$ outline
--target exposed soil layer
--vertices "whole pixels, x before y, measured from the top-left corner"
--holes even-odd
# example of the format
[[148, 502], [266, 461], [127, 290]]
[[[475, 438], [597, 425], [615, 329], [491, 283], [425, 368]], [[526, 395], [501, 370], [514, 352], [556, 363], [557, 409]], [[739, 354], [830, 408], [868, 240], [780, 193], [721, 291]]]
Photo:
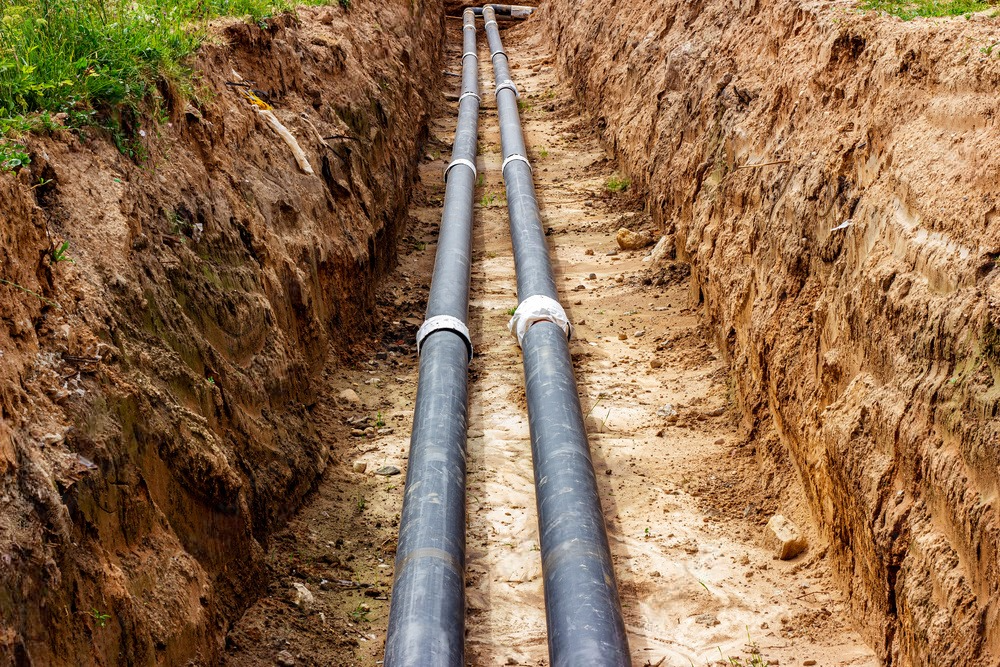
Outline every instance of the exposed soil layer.
[[[275, 529], [284, 526], [328, 463], [338, 375], [331, 371], [372, 333], [376, 283], [396, 262], [396, 249], [428, 117], [425, 90], [436, 82], [443, 26], [441, 2], [390, 1], [308, 9], [258, 25], [223, 21], [195, 59], [195, 100], [189, 103], [164, 87], [167, 118], [156, 124], [140, 119], [126, 151], [145, 155], [138, 163], [118, 152], [109, 136], [66, 130], [30, 139], [31, 166], [0, 178], [0, 502], [0, 664], [217, 664], [227, 628], [266, 587], [265, 551]], [[233, 85], [242, 78], [274, 105], [274, 113], [297, 138], [316, 174], [302, 173], [287, 146]], [[49, 250], [66, 239], [72, 261], [54, 262]]]
[[1000, 169], [997, 165], [1000, 64], [989, 46], [997, 41], [996, 21], [985, 16], [908, 22], [856, 11], [852, 3], [773, 0], [733, 4], [727, 0], [677, 1], [552, 0], [542, 13], [561, 69], [636, 185], [649, 191], [651, 212], [680, 260], [691, 263], [692, 291], [712, 337], [733, 369], [742, 434], [758, 442], [757, 451], [766, 470], [793, 465], [859, 627], [885, 663], [896, 665], [996, 665], [1000, 660], [1000, 526], [996, 511], [1000, 432], [1000, 226], [997, 219]]

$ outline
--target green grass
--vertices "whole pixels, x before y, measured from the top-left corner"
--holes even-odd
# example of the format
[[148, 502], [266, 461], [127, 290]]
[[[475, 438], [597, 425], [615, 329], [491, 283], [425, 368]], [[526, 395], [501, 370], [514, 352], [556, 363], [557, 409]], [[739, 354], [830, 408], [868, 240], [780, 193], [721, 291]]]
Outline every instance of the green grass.
[[615, 193], [619, 193], [627, 190], [630, 185], [630, 180], [627, 178], [621, 177], [617, 175], [613, 175], [605, 182], [605, 186], [608, 191]]
[[958, 16], [988, 9], [992, 6], [989, 2], [974, 0], [867, 0], [860, 5], [862, 9], [881, 11], [897, 16], [905, 20], [909, 20], [919, 17], [933, 17]]
[[[0, 0], [0, 169], [14, 169], [28, 163], [22, 138], [26, 132], [55, 128], [51, 114], [66, 113], [66, 125], [80, 127], [87, 125], [121, 126], [121, 113], [136, 113], [143, 104], [156, 102], [158, 82], [170, 81], [181, 93], [188, 91], [192, 75], [184, 60], [206, 39], [208, 20], [222, 16], [245, 17], [256, 22], [294, 7], [292, 0], [41, 0]], [[128, 138], [115, 138], [122, 152], [129, 152]], [[326, 4], [327, 0], [305, 0], [297, 4]]]

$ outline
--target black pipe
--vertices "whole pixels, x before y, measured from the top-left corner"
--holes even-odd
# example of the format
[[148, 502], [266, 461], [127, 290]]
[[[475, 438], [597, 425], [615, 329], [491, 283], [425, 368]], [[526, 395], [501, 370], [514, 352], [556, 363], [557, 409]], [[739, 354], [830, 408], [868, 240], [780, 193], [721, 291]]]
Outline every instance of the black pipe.
[[514, 320], [527, 314], [539, 300], [555, 316], [529, 326], [521, 339], [536, 489], [550, 662], [553, 667], [623, 667], [631, 663], [604, 520], [568, 345], [568, 323], [561, 311], [546, 240], [540, 218], [517, 107], [517, 91], [510, 77], [509, 62], [502, 45], [493, 10], [487, 5], [484, 15], [497, 87], [496, 94], [504, 161], [503, 168], [517, 277], [519, 305]]
[[467, 429], [468, 367], [473, 351], [466, 324], [468, 315], [474, 192], [476, 185], [476, 157], [478, 136], [479, 94], [475, 14], [466, 10], [463, 25], [463, 87], [451, 163], [445, 173], [446, 191], [434, 270], [425, 321], [418, 334], [419, 378], [397, 552], [384, 663], [387, 667], [416, 666], [464, 667], [465, 585], [464, 577], [466, 517], [465, 498]]

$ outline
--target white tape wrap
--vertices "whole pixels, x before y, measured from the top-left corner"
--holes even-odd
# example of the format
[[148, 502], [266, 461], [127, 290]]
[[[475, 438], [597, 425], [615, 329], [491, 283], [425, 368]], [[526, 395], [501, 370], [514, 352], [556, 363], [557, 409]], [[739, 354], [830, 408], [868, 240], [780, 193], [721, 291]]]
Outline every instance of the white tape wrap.
[[522, 300], [508, 324], [508, 328], [518, 341], [519, 346], [523, 345], [523, 340], [528, 330], [533, 324], [544, 321], [552, 322], [562, 328], [568, 338], [572, 336], [572, 328], [564, 309], [559, 302], [543, 295], [535, 295]]
[[466, 91], [459, 97], [458, 102], [460, 103], [467, 97], [473, 97], [481, 104], [482, 101], [480, 96], [478, 93], [471, 91]]
[[530, 163], [527, 158], [521, 155], [517, 154], [512, 154], [504, 160], [502, 164], [501, 173], [503, 174], [508, 164], [514, 161], [519, 161], [524, 163], [533, 171]]
[[465, 342], [468, 352], [470, 364], [473, 357], [473, 347], [469, 331], [466, 325], [460, 320], [454, 317], [445, 315], [441, 315], [429, 319], [424, 322], [418, 331], [416, 336], [417, 352], [419, 356], [424, 340], [432, 333], [442, 330], [446, 330], [451, 331], [459, 335]]
[[498, 96], [501, 90], [506, 89], [510, 89], [514, 93], [516, 98], [520, 98], [519, 92], [512, 80], [507, 80], [502, 82], [496, 87], [495, 92], [495, 96]]
[[461, 165], [469, 167], [472, 170], [474, 178], [477, 177], [477, 169], [475, 164], [469, 160], [462, 158], [457, 158], [448, 165], [444, 172], [444, 180], [447, 182], [448, 175], [451, 169], [456, 166]]

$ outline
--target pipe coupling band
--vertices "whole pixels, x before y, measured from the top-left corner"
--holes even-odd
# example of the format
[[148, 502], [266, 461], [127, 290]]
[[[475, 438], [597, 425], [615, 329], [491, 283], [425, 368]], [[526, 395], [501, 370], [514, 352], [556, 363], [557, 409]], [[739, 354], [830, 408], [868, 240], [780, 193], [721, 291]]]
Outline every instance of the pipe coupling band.
[[479, 94], [473, 91], [466, 91], [459, 96], [458, 102], [460, 103], [467, 97], [474, 97], [481, 105], [482, 101]]
[[465, 24], [467, 25], [463, 25], [463, 30], [471, 29], [475, 31], [477, 29], [476, 28], [475, 24]]
[[494, 26], [498, 28], [498, 25], [496, 20], [494, 19], [490, 19], [485, 22], [484, 27], [487, 28], [492, 24]]
[[530, 163], [526, 157], [518, 154], [512, 154], [505, 159], [502, 164], [501, 171], [502, 175], [504, 173], [506, 168], [511, 162], [518, 161], [525, 163], [528, 166], [529, 170], [533, 170]]
[[456, 158], [447, 167], [444, 172], [444, 181], [447, 182], [448, 175], [451, 169], [456, 166], [461, 165], [469, 167], [473, 171], [474, 180], [477, 176], [477, 169], [475, 165], [472, 161], [462, 158]]
[[469, 359], [470, 364], [473, 357], [473, 347], [469, 331], [466, 325], [460, 319], [450, 316], [442, 315], [430, 318], [425, 321], [417, 332], [416, 341], [418, 355], [420, 354], [421, 348], [425, 339], [434, 332], [444, 330], [451, 331], [463, 339], [468, 351]]
[[523, 346], [523, 340], [529, 328], [536, 323], [545, 321], [554, 323], [564, 331], [569, 339], [572, 335], [572, 328], [564, 309], [559, 302], [545, 295], [534, 295], [522, 300], [508, 324], [508, 328], [512, 334], [517, 339], [519, 346]]
[[507, 80], [502, 82], [496, 87], [495, 92], [495, 96], [499, 97], [498, 96], [501, 90], [505, 89], [509, 89], [514, 93], [516, 98], [519, 98], [519, 92], [516, 87], [512, 80]]
[[471, 57], [475, 58], [478, 63], [478, 57], [477, 53], [473, 52], [465, 52], [463, 55], [462, 60], [463, 66], [466, 57]]
[[491, 54], [491, 62], [493, 62], [495, 67], [495, 58], [500, 55], [502, 55], [509, 60], [509, 58], [504, 50], [501, 49], [496, 51]]

